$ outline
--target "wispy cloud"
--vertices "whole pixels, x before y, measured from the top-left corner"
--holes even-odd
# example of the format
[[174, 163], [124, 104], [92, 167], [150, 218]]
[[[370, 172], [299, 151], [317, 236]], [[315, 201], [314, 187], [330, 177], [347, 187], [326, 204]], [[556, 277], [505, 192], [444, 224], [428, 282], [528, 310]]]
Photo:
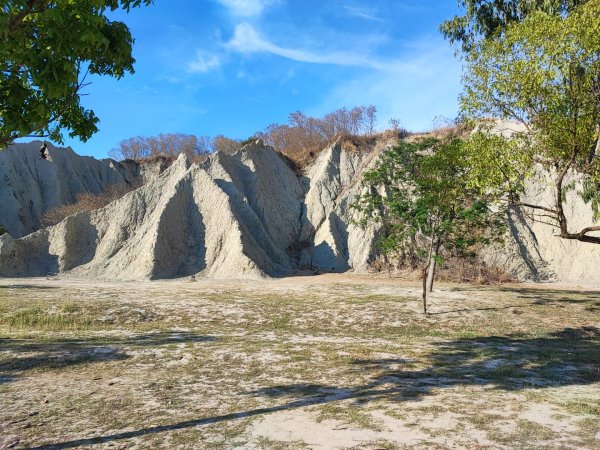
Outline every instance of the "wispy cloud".
[[362, 53], [348, 52], [347, 51], [315, 52], [309, 50], [279, 46], [265, 38], [250, 24], [245, 22], [236, 26], [233, 37], [224, 45], [228, 49], [242, 54], [264, 53], [271, 54], [295, 61], [306, 63], [364, 67], [378, 69], [384, 69], [394, 63], [386, 62]]
[[343, 8], [347, 15], [367, 20], [381, 22], [382, 20], [377, 14], [376, 10], [368, 8], [348, 5], [344, 5]]
[[198, 50], [196, 54], [196, 58], [188, 63], [187, 71], [191, 73], [206, 73], [212, 70], [219, 68], [221, 64], [220, 58], [215, 54], [208, 54], [200, 50]]
[[277, 0], [216, 0], [220, 3], [227, 8], [234, 16], [249, 17], [261, 15], [266, 8], [277, 2]]
[[411, 130], [426, 130], [431, 128], [433, 119], [437, 116], [455, 117], [458, 108], [457, 99], [460, 88], [461, 66], [459, 61], [454, 57], [451, 49], [439, 37], [412, 42], [411, 51], [404, 53], [402, 66], [390, 66], [387, 70], [365, 72], [342, 80], [327, 93], [323, 95], [322, 101], [306, 112], [318, 116], [343, 106], [377, 104], [380, 128], [386, 128], [389, 118], [399, 118], [403, 126]]

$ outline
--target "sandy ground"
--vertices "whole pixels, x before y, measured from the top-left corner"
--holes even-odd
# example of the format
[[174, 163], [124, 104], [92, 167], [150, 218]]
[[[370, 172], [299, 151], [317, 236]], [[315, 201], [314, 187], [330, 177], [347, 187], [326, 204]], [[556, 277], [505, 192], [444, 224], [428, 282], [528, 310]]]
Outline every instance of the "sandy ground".
[[241, 448], [258, 449], [313, 448], [317, 449], [474, 448], [600, 448], [600, 291], [592, 286], [554, 285], [506, 285], [495, 287], [443, 284], [431, 296], [430, 315], [422, 316], [419, 284], [374, 276], [324, 275], [258, 281], [214, 280], [120, 283], [67, 279], [0, 279], [0, 448]]

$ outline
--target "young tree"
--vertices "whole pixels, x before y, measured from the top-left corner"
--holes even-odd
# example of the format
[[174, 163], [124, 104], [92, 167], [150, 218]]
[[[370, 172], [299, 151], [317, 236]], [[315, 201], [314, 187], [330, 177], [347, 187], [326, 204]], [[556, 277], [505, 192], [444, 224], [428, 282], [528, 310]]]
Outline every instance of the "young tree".
[[[478, 42], [466, 58], [465, 88], [461, 100], [462, 110], [468, 116], [478, 119], [496, 117], [518, 121], [527, 131], [504, 139], [484, 129], [472, 137], [468, 159], [472, 168], [473, 184], [505, 195], [511, 202], [536, 212], [536, 216], [556, 227], [561, 238], [600, 244], [600, 236], [594, 236], [593, 232], [600, 232], [600, 226], [591, 224], [578, 230], [572, 230], [566, 213], [567, 191], [575, 190], [587, 202], [591, 203], [596, 219], [600, 218], [600, 56], [600, 0], [590, 0], [564, 16], [551, 15], [541, 12], [532, 13], [522, 22], [509, 25], [503, 35], [495, 39]], [[551, 177], [552, 203], [547, 205], [541, 197], [524, 203], [521, 199], [527, 178], [534, 174], [536, 165]]]
[[410, 143], [403, 141], [397, 146], [384, 153], [375, 169], [365, 174], [364, 183], [369, 187], [368, 192], [358, 197], [353, 207], [359, 211], [361, 219], [359, 223], [364, 225], [375, 222], [382, 224], [382, 235], [379, 242], [382, 250], [388, 252], [415, 252], [422, 262], [422, 289], [423, 311], [427, 314], [427, 292], [432, 290], [436, 264], [440, 261], [443, 251], [462, 257], [474, 256], [474, 249], [479, 244], [490, 242], [502, 234], [503, 222], [500, 214], [491, 210], [487, 198], [475, 189], [469, 189], [465, 183], [465, 176], [469, 169], [463, 162], [463, 141], [456, 139], [441, 142], [431, 139], [418, 142]]
[[451, 43], [459, 43], [464, 53], [471, 51], [475, 43], [483, 39], [491, 39], [499, 37], [510, 24], [523, 21], [528, 15], [536, 11], [541, 11], [552, 15], [564, 16], [571, 12], [575, 7], [586, 2], [588, 0], [458, 0], [459, 6], [465, 9], [465, 14], [447, 20], [440, 25], [440, 30], [445, 38], [449, 39]]
[[97, 131], [98, 120], [93, 111], [84, 108], [80, 103], [81, 89], [86, 86], [85, 78], [88, 73], [120, 78], [127, 72], [133, 73], [132, 45], [134, 41], [127, 26], [121, 22], [108, 20], [106, 13], [120, 8], [128, 11], [143, 4], [150, 5], [153, 0], [3, 0], [0, 4], [0, 149], [15, 139], [25, 137], [45, 137], [62, 144], [62, 130], [68, 130], [71, 137], [76, 136], [85, 141]]

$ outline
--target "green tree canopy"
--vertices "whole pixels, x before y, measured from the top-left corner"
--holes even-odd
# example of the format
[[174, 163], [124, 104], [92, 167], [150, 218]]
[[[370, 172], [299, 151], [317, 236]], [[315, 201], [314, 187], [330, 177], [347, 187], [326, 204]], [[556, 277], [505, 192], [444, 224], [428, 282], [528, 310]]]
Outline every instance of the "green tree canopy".
[[[459, 139], [452, 139], [446, 142], [427, 139], [419, 142], [402, 142], [382, 155], [375, 169], [365, 174], [364, 182], [369, 188], [368, 192], [358, 198], [354, 206], [360, 213], [362, 226], [373, 222], [382, 224], [382, 235], [379, 242], [380, 247], [384, 252], [413, 251], [423, 263], [423, 305], [426, 313], [426, 291], [431, 288], [436, 261], [440, 259], [440, 250], [461, 257], [474, 256], [474, 249], [479, 244], [486, 243], [501, 236], [502, 221], [498, 213], [493, 212], [487, 199], [476, 189], [470, 189], [466, 184], [466, 173], [470, 170], [463, 157], [464, 142]], [[429, 277], [429, 286], [425, 283]]]
[[71, 137], [78, 137], [85, 141], [97, 130], [98, 119], [92, 111], [84, 108], [80, 102], [81, 89], [85, 86], [86, 73], [110, 76], [120, 78], [127, 72], [133, 73], [132, 43], [133, 39], [127, 26], [121, 22], [109, 20], [105, 13], [119, 9], [129, 10], [140, 5], [151, 5], [151, 0], [0, 0], [0, 148], [20, 137], [46, 137], [57, 142], [62, 142], [62, 130], [68, 130]]
[[530, 14], [536, 11], [542, 11], [549, 14], [563, 16], [567, 14], [575, 7], [586, 2], [588, 0], [458, 0], [459, 6], [465, 10], [464, 15], [455, 17], [447, 20], [440, 25], [440, 31], [452, 43], [457, 43], [461, 45], [463, 51], [468, 52], [478, 40], [498, 37], [506, 28], [509, 24], [522, 21]]
[[[589, 234], [600, 230], [598, 226], [591, 226], [575, 231], [571, 230], [564, 210], [568, 191], [576, 190], [586, 201], [591, 202], [597, 218], [600, 217], [600, 165], [598, 152], [600, 144], [600, 0], [589, 0], [566, 16], [552, 15], [538, 11], [530, 15], [522, 22], [509, 25], [503, 35], [495, 39], [479, 41], [467, 55], [464, 93], [461, 98], [462, 111], [468, 116], [480, 119], [496, 117], [520, 122], [527, 132], [513, 134], [510, 139], [502, 139], [482, 127], [481, 132], [472, 138], [469, 163], [475, 176], [472, 182], [488, 189], [504, 190], [516, 202], [535, 210], [557, 228], [561, 237], [600, 244], [600, 238]], [[541, 166], [552, 178], [553, 204], [518, 201], [527, 177], [533, 174], [535, 165]], [[576, 178], [569, 181], [570, 174], [577, 174]]]

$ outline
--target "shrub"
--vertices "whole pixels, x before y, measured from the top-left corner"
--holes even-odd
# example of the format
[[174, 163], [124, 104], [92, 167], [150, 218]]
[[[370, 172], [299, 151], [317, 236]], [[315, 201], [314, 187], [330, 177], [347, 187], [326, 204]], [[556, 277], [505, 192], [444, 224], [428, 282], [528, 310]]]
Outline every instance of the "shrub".
[[339, 136], [373, 136], [375, 132], [376, 114], [376, 106], [360, 106], [352, 109], [342, 108], [326, 115], [321, 118], [310, 117], [298, 111], [290, 114], [288, 118], [288, 124], [271, 124], [263, 131], [257, 134], [266, 144], [273, 147], [291, 159], [300, 166], [304, 166], [321, 150]]
[[227, 154], [232, 154], [236, 152], [243, 147], [242, 143], [239, 140], [228, 138], [222, 135], [217, 135], [213, 140], [213, 150], [216, 152], [221, 152]]
[[121, 141], [115, 148], [109, 151], [109, 156], [117, 160], [132, 160], [139, 161], [159, 155], [176, 158], [179, 154], [184, 153], [192, 160], [200, 158], [206, 159], [207, 155], [214, 151], [214, 139], [206, 136], [200, 137], [183, 134], [161, 134], [155, 137], [144, 137], [138, 136]]
[[1, 223], [0, 226], [0, 236], [2, 236], [4, 234], [8, 233], [8, 231]]
[[60, 206], [46, 211], [42, 217], [41, 222], [44, 227], [52, 226], [60, 222], [69, 216], [84, 211], [90, 211], [102, 208], [112, 202], [122, 197], [128, 193], [136, 189], [139, 185], [123, 183], [119, 183], [108, 186], [106, 190], [99, 194], [85, 193], [76, 194], [76, 200], [74, 203]]

